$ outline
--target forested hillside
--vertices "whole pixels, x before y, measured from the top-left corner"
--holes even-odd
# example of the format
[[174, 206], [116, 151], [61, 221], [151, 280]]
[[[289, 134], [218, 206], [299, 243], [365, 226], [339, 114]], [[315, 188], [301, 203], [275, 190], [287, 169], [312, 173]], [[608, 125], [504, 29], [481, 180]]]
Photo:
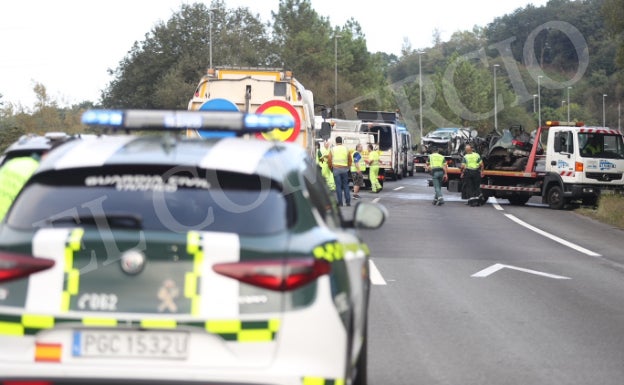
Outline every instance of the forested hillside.
[[[32, 109], [16, 106], [0, 97], [0, 149], [5, 147], [23, 133], [62, 130], [72, 132], [80, 132], [79, 116], [84, 109], [94, 105], [121, 108], [185, 108], [199, 79], [209, 65], [209, 13], [212, 8], [213, 66], [264, 66], [290, 69], [303, 84], [314, 92], [315, 103], [331, 105], [337, 100], [337, 117], [353, 118], [353, 107], [390, 110], [400, 109], [413, 132], [418, 135], [422, 119], [424, 133], [441, 126], [471, 126], [485, 134], [494, 128], [494, 88], [497, 95], [497, 120], [499, 129], [515, 123], [534, 128], [538, 120], [567, 119], [568, 111], [571, 119], [598, 126], [603, 124], [603, 105], [606, 125], [618, 128], [620, 114], [619, 103], [623, 95], [624, 43], [624, 0], [552, 0], [544, 7], [527, 6], [469, 31], [458, 31], [446, 42], [433, 35], [431, 47], [416, 49], [406, 44], [400, 57], [382, 52], [369, 52], [359, 22], [353, 19], [341, 26], [330, 25], [329, 17], [316, 13], [309, 0], [282, 0], [270, 23], [261, 20], [246, 8], [229, 9], [223, 0], [215, 0], [208, 6], [202, 3], [185, 4], [167, 21], [156, 24], [143, 40], [129, 47], [129, 52], [112, 71], [114, 78], [97, 101], [86, 101], [74, 106], [60, 106], [46, 94], [45, 85], [39, 84], [33, 89], [38, 101]], [[335, 95], [334, 73], [337, 58], [339, 94]]]

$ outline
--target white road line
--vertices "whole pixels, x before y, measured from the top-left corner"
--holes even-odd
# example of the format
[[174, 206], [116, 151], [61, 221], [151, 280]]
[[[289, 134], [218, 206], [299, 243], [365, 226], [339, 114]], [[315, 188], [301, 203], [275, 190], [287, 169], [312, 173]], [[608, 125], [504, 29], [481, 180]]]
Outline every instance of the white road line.
[[381, 198], [378, 197], [374, 198], [372, 202], [375, 203], [377, 203], [381, 200], [379, 199]]
[[472, 275], [471, 277], [479, 278], [483, 278], [487, 277], [496, 272], [505, 268], [519, 271], [532, 274], [550, 278], [557, 279], [570, 279], [569, 277], [561, 276], [543, 272], [509, 265], [499, 264], [497, 263]]
[[490, 197], [489, 200], [491, 200], [495, 209], [500, 211], [504, 211], [503, 207], [497, 202], [496, 198], [492, 197]]
[[375, 285], [385, 285], [387, 284], [380, 272], [372, 260], [369, 260], [370, 278], [371, 283]]
[[507, 217], [513, 221], [541, 235], [557, 242], [563, 245], [585, 254], [591, 256], [600, 257], [601, 255], [558, 237], [533, 226], [525, 222], [510, 214], [503, 214]]
[[394, 187], [394, 191], [396, 191], [400, 190], [404, 188], [404, 186], [400, 186], [395, 188]]

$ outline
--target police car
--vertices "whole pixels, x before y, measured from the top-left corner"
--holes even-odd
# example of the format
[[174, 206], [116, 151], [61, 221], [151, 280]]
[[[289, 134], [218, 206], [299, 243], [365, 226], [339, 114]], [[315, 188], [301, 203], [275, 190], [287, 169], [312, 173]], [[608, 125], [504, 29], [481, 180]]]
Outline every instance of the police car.
[[[296, 385], [337, 384], [366, 384], [367, 316], [369, 293], [369, 251], [357, 231], [381, 227], [388, 213], [380, 204], [358, 201], [350, 218], [344, 218], [313, 162], [297, 144], [244, 138], [240, 136], [254, 131], [293, 126], [287, 117], [199, 111], [92, 110], [84, 114], [83, 123], [104, 127], [110, 135], [91, 137], [69, 142], [49, 153], [20, 193], [0, 227], [0, 385], [13, 384], [255, 384]], [[221, 130], [221, 137], [191, 139], [182, 133], [190, 127], [194, 130]], [[137, 129], [155, 129], [159, 132], [125, 133]]]
[[23, 135], [17, 140], [5, 149], [0, 156], [0, 166], [12, 158], [24, 156], [30, 156], [34, 154], [40, 155], [65, 142], [83, 136], [81, 135], [70, 135], [64, 132], [49, 132], [43, 135], [30, 134]]

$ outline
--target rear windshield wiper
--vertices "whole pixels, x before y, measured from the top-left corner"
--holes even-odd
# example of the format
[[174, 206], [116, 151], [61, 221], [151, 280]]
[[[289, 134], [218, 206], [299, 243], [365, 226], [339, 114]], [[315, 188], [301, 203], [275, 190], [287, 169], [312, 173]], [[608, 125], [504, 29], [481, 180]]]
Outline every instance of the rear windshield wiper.
[[99, 225], [108, 226], [114, 228], [123, 228], [142, 229], [142, 218], [139, 214], [125, 213], [106, 213], [108, 214], [96, 215], [84, 215], [68, 217], [52, 218], [47, 220], [48, 225], [60, 225], [64, 224], [85, 225]]

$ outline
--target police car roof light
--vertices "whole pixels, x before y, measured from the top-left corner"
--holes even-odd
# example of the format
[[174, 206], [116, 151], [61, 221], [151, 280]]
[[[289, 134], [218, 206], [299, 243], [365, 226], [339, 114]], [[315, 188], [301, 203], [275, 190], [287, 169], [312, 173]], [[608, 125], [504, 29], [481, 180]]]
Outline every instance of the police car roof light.
[[276, 129], [286, 130], [294, 127], [294, 119], [289, 115], [252, 114], [230, 111], [204, 111], [174, 110], [99, 110], [87, 110], [82, 117], [82, 123], [91, 126], [102, 126], [109, 129], [132, 130], [180, 130], [193, 129], [207, 131], [233, 131], [241, 133], [254, 132], [264, 132]]

